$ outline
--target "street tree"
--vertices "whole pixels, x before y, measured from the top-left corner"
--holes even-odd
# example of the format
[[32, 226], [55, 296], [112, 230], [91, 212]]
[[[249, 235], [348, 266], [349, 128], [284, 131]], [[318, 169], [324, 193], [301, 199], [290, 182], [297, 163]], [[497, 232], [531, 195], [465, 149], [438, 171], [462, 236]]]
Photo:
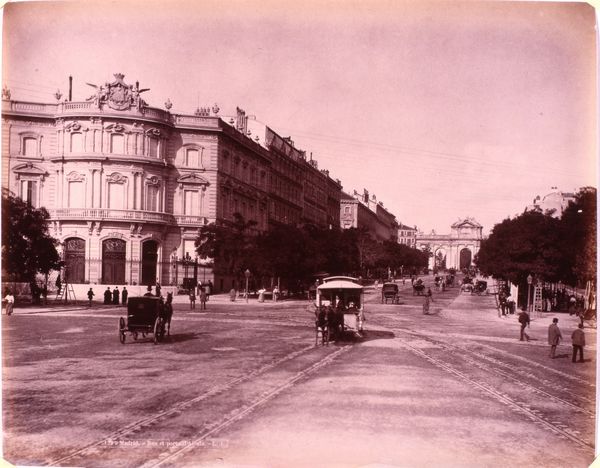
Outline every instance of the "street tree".
[[246, 221], [240, 213], [233, 213], [233, 220], [220, 221], [199, 227], [199, 234], [195, 242], [196, 251], [201, 259], [209, 259], [215, 261], [213, 266], [215, 273], [223, 275], [230, 275], [238, 278], [243, 276], [243, 272], [247, 269], [254, 271], [256, 255], [256, 221]]
[[38, 273], [47, 275], [53, 270], [58, 270], [61, 266], [61, 260], [56, 248], [58, 241], [48, 234], [48, 226], [49, 214], [45, 208], [35, 208], [21, 199], [3, 192], [2, 199], [2, 267], [8, 281], [28, 282], [32, 287], [36, 284], [35, 280]]
[[494, 226], [489, 237], [483, 240], [475, 261], [482, 273], [499, 278], [509, 280], [516, 284], [526, 284], [527, 275], [531, 275], [538, 280], [555, 282], [559, 281], [564, 274], [565, 257], [561, 244], [559, 225], [560, 221], [549, 214], [533, 211], [527, 211], [513, 219], [509, 218]]
[[595, 283], [596, 277], [596, 262], [597, 244], [596, 223], [597, 197], [596, 188], [586, 187], [579, 191], [574, 202], [570, 203], [563, 213], [560, 222], [561, 247], [564, 254], [564, 275], [563, 282], [573, 285], [582, 286], [588, 281]]

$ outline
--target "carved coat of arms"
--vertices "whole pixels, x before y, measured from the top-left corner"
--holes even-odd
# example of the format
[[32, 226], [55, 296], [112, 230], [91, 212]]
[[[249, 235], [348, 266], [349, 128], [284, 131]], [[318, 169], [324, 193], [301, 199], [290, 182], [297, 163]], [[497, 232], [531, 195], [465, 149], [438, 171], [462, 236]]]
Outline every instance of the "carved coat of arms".
[[140, 94], [150, 89], [140, 89], [137, 82], [135, 88], [131, 85], [128, 85], [123, 81], [124, 75], [120, 73], [114, 74], [115, 80], [111, 83], [106, 82], [104, 86], [98, 86], [90, 83], [86, 83], [97, 90], [96, 94], [87, 99], [88, 101], [93, 100], [95, 104], [99, 107], [106, 103], [110, 108], [117, 110], [126, 110], [133, 106], [142, 107], [147, 104], [141, 99]]

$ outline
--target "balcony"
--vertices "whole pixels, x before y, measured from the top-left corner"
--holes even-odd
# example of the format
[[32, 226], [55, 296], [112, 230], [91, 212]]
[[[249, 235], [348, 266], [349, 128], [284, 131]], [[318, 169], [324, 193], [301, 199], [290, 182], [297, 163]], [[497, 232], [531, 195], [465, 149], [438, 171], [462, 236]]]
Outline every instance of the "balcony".
[[200, 226], [208, 224], [208, 218], [200, 216], [184, 215], [174, 215], [175, 221], [177, 225], [182, 226]]
[[173, 214], [157, 212], [134, 210], [124, 210], [104, 208], [60, 208], [58, 209], [52, 209], [48, 210], [52, 220], [68, 220], [101, 221], [111, 221], [138, 222], [160, 224], [174, 224]]

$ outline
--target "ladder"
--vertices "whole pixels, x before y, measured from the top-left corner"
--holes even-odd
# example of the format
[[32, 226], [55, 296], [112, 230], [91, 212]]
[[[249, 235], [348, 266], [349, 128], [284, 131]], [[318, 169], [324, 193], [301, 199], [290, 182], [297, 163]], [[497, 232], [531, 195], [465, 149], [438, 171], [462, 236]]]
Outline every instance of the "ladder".
[[534, 287], [534, 291], [533, 310], [538, 313], [537, 314], [538, 318], [542, 316], [543, 303], [542, 294], [542, 287], [540, 286], [536, 286]]
[[63, 300], [66, 304], [70, 300], [76, 303], [76, 298], [73, 286], [69, 283], [63, 283], [60, 289], [57, 293], [55, 301]]

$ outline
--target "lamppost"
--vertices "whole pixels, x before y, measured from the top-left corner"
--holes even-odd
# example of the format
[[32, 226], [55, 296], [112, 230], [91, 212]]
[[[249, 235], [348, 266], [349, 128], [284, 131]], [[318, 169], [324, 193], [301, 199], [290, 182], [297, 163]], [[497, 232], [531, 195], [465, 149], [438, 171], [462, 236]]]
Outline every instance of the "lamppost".
[[531, 292], [531, 288], [533, 280], [533, 278], [531, 274], [530, 273], [527, 277], [528, 288], [527, 303], [527, 309], [528, 313], [531, 313], [530, 307], [531, 301], [530, 302]]
[[245, 275], [246, 280], [245, 293], [246, 301], [248, 304], [248, 296], [249, 278], [251, 274], [251, 273], [249, 269], [246, 269], [244, 273]]

